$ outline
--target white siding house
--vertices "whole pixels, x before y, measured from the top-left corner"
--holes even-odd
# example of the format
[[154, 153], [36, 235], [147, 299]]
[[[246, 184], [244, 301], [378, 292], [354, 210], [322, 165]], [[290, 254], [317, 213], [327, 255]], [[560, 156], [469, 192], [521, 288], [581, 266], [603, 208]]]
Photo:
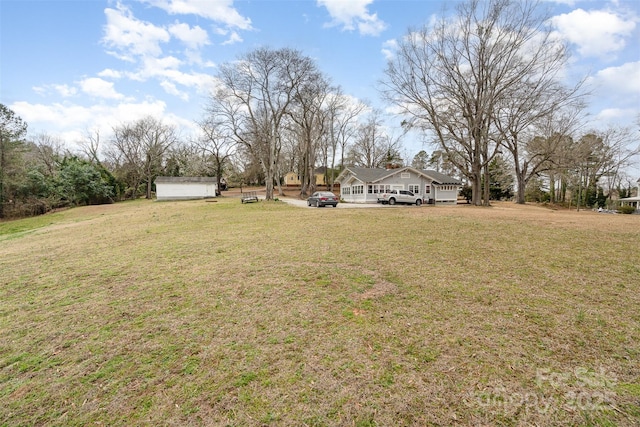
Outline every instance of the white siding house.
[[621, 204], [621, 205], [625, 205], [634, 206], [636, 209], [636, 211], [640, 212], [640, 179], [638, 179], [637, 184], [637, 192], [635, 197], [631, 197], [625, 198], [619, 200]]
[[457, 204], [457, 196], [462, 183], [456, 179], [432, 170], [421, 170], [410, 167], [404, 167], [393, 169], [346, 167], [336, 179], [340, 186], [341, 199], [347, 202], [360, 203], [376, 203], [379, 195], [384, 192], [393, 189], [408, 190], [422, 197], [424, 203], [441, 204]]
[[217, 179], [214, 177], [158, 177], [155, 179], [156, 193], [156, 197], [158, 201], [175, 200], [184, 200], [210, 198], [215, 197], [217, 193]]

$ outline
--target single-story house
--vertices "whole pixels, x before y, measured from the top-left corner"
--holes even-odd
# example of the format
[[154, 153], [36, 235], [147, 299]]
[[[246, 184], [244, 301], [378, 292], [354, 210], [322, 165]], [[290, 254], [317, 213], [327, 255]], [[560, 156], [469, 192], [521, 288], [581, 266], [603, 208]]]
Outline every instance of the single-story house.
[[161, 176], [155, 178], [156, 193], [156, 197], [158, 201], [175, 200], [184, 200], [210, 198], [215, 197], [217, 193], [217, 178], [213, 177], [167, 177]]
[[619, 199], [619, 202], [623, 205], [635, 206], [636, 210], [640, 212], [640, 179], [638, 179], [637, 183], [638, 185], [637, 192], [635, 197], [630, 197]]
[[424, 203], [438, 204], [442, 203], [451, 204], [457, 203], [457, 196], [463, 182], [433, 170], [421, 170], [406, 166], [394, 169], [346, 167], [335, 180], [340, 184], [340, 196], [345, 202], [364, 203], [376, 203], [379, 194], [393, 189], [406, 190], [422, 196]]

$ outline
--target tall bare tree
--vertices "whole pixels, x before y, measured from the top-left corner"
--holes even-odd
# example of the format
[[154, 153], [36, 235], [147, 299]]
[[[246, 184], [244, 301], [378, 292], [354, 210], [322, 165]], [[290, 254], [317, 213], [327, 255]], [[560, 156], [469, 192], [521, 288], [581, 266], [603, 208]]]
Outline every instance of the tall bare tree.
[[290, 118], [296, 125], [300, 149], [300, 172], [301, 187], [300, 196], [305, 197], [314, 191], [316, 183], [315, 176], [318, 150], [324, 138], [328, 123], [326, 100], [332, 90], [329, 81], [317, 70], [309, 70], [308, 78], [295, 88], [294, 102], [289, 112]]
[[344, 167], [345, 163], [345, 156], [349, 145], [353, 140], [357, 132], [358, 126], [358, 120], [361, 114], [366, 110], [367, 106], [364, 102], [345, 95], [338, 91], [334, 96], [330, 103], [328, 108], [329, 120], [329, 126], [328, 143], [330, 147], [332, 156], [330, 168], [332, 173], [329, 179], [332, 192], [333, 190], [335, 176], [333, 176], [336, 166], [335, 164], [337, 152], [340, 151], [340, 168]]
[[289, 113], [298, 89], [316, 74], [316, 66], [313, 60], [292, 49], [273, 50], [268, 48], [260, 48], [246, 54], [237, 61], [221, 65], [218, 75], [219, 87], [211, 97], [208, 112], [213, 115], [223, 117], [225, 125], [229, 128], [237, 142], [247, 147], [260, 162], [264, 172], [266, 183], [266, 199], [270, 201], [273, 197], [274, 182], [277, 178], [277, 171], [282, 146], [281, 135], [285, 118]]
[[400, 156], [400, 138], [394, 137], [387, 132], [383, 125], [382, 116], [380, 110], [373, 110], [369, 114], [365, 122], [360, 123], [352, 145], [348, 153], [348, 163], [358, 167], [372, 168], [383, 167], [390, 163], [397, 164], [402, 160]]
[[542, 50], [561, 48], [558, 44], [545, 45], [547, 17], [538, 12], [537, 2], [530, 0], [470, 0], [459, 5], [455, 19], [443, 18], [433, 24], [409, 33], [400, 43], [396, 56], [387, 66], [383, 92], [387, 99], [394, 103], [408, 119], [407, 124], [433, 134], [450, 159], [472, 184], [472, 202], [477, 205], [488, 202], [488, 190], [481, 196], [482, 172], [497, 153], [502, 139], [494, 126], [498, 109], [507, 104], [519, 93], [524, 93], [523, 80], [532, 91], [538, 77], [543, 77], [549, 57]]

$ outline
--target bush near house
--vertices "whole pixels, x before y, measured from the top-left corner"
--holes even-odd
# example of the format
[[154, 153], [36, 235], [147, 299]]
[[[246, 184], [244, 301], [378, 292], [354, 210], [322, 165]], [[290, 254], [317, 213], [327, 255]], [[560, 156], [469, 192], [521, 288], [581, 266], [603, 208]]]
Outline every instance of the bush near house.
[[620, 213], [625, 214], [633, 214], [636, 210], [637, 209], [633, 206], [627, 205], [623, 205], [619, 207], [618, 207], [617, 211]]

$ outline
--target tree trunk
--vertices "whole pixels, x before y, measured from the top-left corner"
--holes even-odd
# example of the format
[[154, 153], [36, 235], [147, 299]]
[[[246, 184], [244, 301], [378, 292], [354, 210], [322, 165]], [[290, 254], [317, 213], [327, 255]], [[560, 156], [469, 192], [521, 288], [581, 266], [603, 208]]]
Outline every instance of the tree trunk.
[[152, 197], [152, 177], [150, 174], [147, 178], [146, 193], [146, 199], [151, 199]]
[[517, 192], [518, 190], [517, 199], [517, 204], [525, 204], [526, 200], [525, 201], [526, 183], [525, 178], [520, 175], [519, 174], [517, 181]]
[[484, 168], [484, 177], [483, 200], [483, 206], [490, 206], [490, 185], [491, 181], [489, 173], [489, 166], [488, 162], [486, 162]]
[[519, 163], [520, 162], [515, 162], [515, 172], [517, 184], [517, 193], [516, 204], [525, 204], [525, 190], [526, 184], [524, 174], [525, 176], [525, 172], [523, 172]]
[[481, 206], [482, 203], [481, 198], [481, 179], [480, 166], [474, 164], [474, 168], [471, 179], [472, 189], [472, 198], [471, 203], [476, 206]]

